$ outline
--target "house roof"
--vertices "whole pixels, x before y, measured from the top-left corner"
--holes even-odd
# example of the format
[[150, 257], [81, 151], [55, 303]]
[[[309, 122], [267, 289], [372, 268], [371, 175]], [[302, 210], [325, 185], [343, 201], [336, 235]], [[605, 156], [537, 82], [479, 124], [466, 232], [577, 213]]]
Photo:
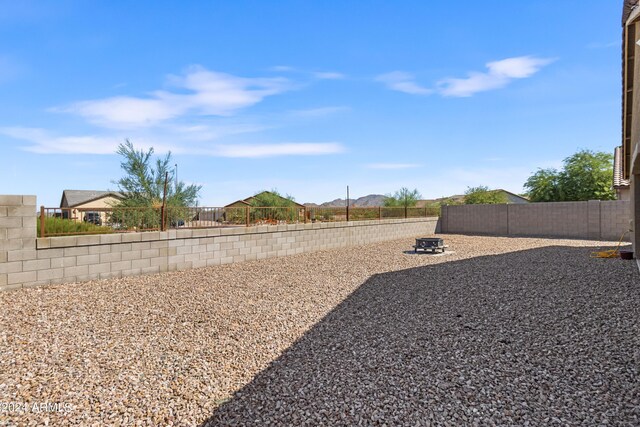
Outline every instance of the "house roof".
[[615, 189], [622, 188], [628, 188], [630, 184], [629, 180], [623, 179], [623, 173], [622, 150], [622, 146], [617, 146], [614, 151], [613, 186]]
[[238, 200], [236, 201], [231, 203], [224, 206], [225, 207], [231, 207], [235, 205], [241, 204], [243, 205], [250, 206], [250, 203], [245, 200]]
[[118, 192], [112, 191], [86, 190], [64, 190], [61, 198], [60, 207], [73, 207], [106, 197], [108, 196], [116, 198], [123, 198], [122, 194]]
[[[269, 191], [263, 191], [253, 196], [240, 200], [238, 200], [225, 206], [225, 207], [229, 207], [233, 205], [239, 204], [243, 204], [249, 206], [251, 205], [251, 200], [258, 196], [266, 193], [275, 195], [275, 194]], [[293, 203], [297, 206], [300, 207], [305, 207], [305, 206], [301, 204], [294, 201]], [[278, 196], [284, 199], [286, 198], [280, 196]]]
[[625, 25], [632, 11], [638, 4], [638, 0], [624, 0], [623, 4], [622, 23], [623, 27]]
[[510, 197], [511, 201], [519, 200], [523, 203], [529, 203], [530, 201], [528, 198], [508, 191], [503, 189], [499, 189], [495, 191], [501, 191], [507, 194], [508, 197]]

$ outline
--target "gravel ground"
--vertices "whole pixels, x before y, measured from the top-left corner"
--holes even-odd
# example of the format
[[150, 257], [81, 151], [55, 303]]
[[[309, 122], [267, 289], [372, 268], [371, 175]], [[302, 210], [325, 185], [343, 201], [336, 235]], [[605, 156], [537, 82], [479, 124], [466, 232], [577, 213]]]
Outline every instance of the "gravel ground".
[[0, 425], [199, 425], [236, 425], [640, 425], [640, 280], [635, 262], [587, 257], [599, 242], [444, 235], [452, 253], [437, 256], [406, 253], [413, 241], [408, 239], [337, 250], [181, 272], [0, 293]]

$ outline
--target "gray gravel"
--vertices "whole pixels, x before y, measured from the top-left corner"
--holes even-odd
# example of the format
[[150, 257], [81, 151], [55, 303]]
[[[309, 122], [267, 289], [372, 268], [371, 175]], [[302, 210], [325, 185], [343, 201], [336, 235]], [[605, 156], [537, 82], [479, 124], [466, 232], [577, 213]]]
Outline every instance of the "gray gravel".
[[[0, 411], [0, 425], [197, 425], [209, 418], [209, 425], [640, 425], [640, 282], [635, 262], [587, 257], [597, 242], [445, 235], [453, 254], [438, 256], [406, 254], [412, 239], [190, 271], [0, 293], [0, 402], [26, 404], [17, 411]], [[33, 403], [65, 403], [63, 412], [33, 411]]]

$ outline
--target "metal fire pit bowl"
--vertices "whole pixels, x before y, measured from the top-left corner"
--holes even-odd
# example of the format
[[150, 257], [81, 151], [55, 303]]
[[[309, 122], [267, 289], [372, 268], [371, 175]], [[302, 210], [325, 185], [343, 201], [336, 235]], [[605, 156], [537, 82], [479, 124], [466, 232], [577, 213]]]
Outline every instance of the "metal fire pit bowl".
[[416, 253], [419, 251], [424, 251], [422, 252], [430, 251], [434, 254], [437, 250], [441, 250], [442, 253], [444, 253], [446, 247], [442, 238], [417, 238], [414, 247]]

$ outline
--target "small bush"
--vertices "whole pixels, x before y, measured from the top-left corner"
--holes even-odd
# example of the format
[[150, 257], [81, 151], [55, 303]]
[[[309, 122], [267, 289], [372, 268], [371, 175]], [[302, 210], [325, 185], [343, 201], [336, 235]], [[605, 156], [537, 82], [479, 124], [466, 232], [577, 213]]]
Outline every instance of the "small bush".
[[377, 207], [367, 208], [369, 207], [362, 207], [360, 208], [351, 208], [349, 217], [351, 221], [359, 220], [363, 220], [378, 219], [379, 214], [381, 210]]
[[[99, 234], [112, 233], [113, 231], [110, 227], [98, 226], [94, 224], [86, 222], [81, 222], [68, 219], [53, 217], [45, 217], [45, 228], [46, 236], [66, 234], [71, 234], [90, 233]], [[41, 236], [41, 225], [40, 218], [37, 218], [37, 236]]]

